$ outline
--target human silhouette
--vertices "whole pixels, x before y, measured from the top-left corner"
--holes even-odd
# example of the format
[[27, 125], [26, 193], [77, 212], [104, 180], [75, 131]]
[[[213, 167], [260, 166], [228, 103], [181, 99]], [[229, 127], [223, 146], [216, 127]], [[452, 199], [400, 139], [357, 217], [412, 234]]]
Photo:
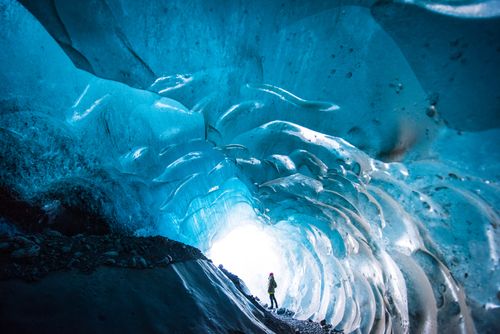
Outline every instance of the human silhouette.
[[274, 277], [273, 273], [270, 273], [268, 279], [268, 291], [270, 298], [271, 304], [270, 309], [273, 309], [273, 305], [275, 304], [275, 307], [278, 308], [278, 304], [275, 297], [275, 289], [277, 286], [277, 284], [274, 278]]

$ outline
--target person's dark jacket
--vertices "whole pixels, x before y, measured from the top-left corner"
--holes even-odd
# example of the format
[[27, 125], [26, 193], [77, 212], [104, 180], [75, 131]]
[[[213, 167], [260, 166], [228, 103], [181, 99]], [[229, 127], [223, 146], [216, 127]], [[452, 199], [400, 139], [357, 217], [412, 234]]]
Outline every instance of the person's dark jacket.
[[268, 281], [268, 293], [273, 294], [275, 293], [275, 289], [277, 286], [277, 284], [274, 278], [274, 276], [270, 275]]

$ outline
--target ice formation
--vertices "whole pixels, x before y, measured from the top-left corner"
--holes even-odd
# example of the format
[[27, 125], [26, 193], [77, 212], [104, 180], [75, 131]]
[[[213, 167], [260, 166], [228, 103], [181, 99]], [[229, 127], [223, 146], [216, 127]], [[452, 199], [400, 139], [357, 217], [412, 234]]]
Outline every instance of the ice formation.
[[[233, 251], [241, 261], [255, 265], [244, 276], [255, 293], [265, 298], [265, 277], [270, 269], [278, 276], [278, 301], [302, 318], [324, 319], [345, 332], [379, 333], [499, 331], [500, 297], [498, 210], [499, 196], [500, 25], [498, 1], [316, 1], [306, 2], [284, 1], [164, 1], [132, 2], [104, 0], [90, 2], [2, 0], [0, 4], [0, 137], [0, 182], [25, 200], [40, 204], [53, 220], [70, 207], [112, 223], [110, 228], [138, 235], [165, 235], [216, 255], [219, 242], [228, 243], [221, 256]], [[231, 243], [231, 235], [239, 235], [243, 243]], [[253, 238], [252, 230], [267, 236]]]

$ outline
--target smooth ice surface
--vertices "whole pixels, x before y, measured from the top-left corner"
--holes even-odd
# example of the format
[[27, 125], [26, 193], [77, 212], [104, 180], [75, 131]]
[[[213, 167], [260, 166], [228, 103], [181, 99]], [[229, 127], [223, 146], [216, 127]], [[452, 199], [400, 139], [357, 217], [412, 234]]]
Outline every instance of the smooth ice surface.
[[[258, 295], [263, 295], [268, 271], [276, 272], [279, 304], [296, 311], [299, 318], [323, 319], [346, 332], [498, 332], [499, 328], [499, 195], [500, 25], [498, 1], [412, 1], [384, 2], [163, 1], [133, 2], [104, 0], [91, 2], [0, 0], [0, 44], [0, 182], [25, 200], [38, 204], [53, 218], [65, 207], [74, 206], [110, 221], [114, 229], [142, 235], [165, 235], [217, 254], [220, 243], [229, 243], [235, 254], [225, 248], [217, 258], [229, 262], [228, 255], [255, 256], [242, 274]], [[248, 234], [241, 247], [227, 236]], [[263, 253], [279, 260], [262, 261]], [[263, 230], [269, 239], [257, 237]]]

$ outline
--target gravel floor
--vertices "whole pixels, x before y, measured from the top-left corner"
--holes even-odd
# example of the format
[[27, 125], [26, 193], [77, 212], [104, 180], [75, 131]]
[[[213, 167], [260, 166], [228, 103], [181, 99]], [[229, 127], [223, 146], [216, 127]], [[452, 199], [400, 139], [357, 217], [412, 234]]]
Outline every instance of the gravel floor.
[[309, 320], [299, 320], [293, 317], [293, 313], [294, 312], [281, 308], [277, 310], [268, 310], [271, 315], [276, 319], [289, 325], [293, 329], [294, 333], [299, 334], [333, 334], [343, 333], [345, 332], [333, 329], [331, 325], [325, 323], [327, 322], [320, 323]]

